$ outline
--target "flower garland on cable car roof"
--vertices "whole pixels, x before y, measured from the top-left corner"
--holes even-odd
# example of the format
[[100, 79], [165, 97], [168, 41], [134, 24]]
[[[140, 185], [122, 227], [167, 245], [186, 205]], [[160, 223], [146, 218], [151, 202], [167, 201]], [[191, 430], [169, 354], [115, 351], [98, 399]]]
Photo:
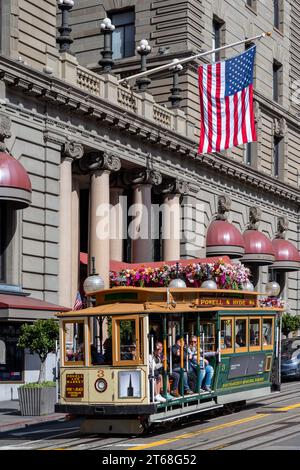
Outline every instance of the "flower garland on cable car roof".
[[228, 289], [239, 290], [243, 289], [243, 285], [248, 282], [251, 275], [250, 270], [241, 263], [232, 264], [226, 263], [221, 259], [215, 263], [192, 263], [184, 266], [180, 264], [169, 265], [165, 264], [159, 267], [148, 267], [145, 265], [138, 269], [124, 269], [120, 271], [110, 271], [110, 279], [111, 287], [125, 286], [144, 287], [167, 287], [172, 279], [179, 277], [185, 281], [188, 287], [201, 287], [202, 283], [210, 278], [214, 279], [219, 289]]

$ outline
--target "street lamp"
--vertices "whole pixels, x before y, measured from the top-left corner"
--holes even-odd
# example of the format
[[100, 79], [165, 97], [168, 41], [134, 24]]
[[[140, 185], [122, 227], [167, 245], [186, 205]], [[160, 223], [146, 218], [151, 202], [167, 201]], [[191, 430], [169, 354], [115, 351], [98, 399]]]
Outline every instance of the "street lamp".
[[105, 17], [100, 26], [101, 31], [104, 35], [104, 47], [102, 51], [101, 50], [102, 59], [99, 60], [99, 64], [102, 68], [104, 73], [109, 73], [111, 70], [114, 63], [113, 58], [112, 60], [113, 55], [112, 46], [112, 34], [116, 27], [112, 23], [110, 18]]
[[[151, 47], [146, 39], [142, 39], [139, 45], [136, 49], [137, 53], [141, 56], [141, 72], [143, 72], [147, 71], [147, 56], [151, 51]], [[139, 92], [145, 92], [150, 84], [152, 80], [146, 77], [140, 77], [136, 82], [138, 89]]]
[[171, 91], [171, 95], [168, 99], [172, 104], [173, 109], [174, 108], [179, 108], [182, 98], [181, 94], [180, 96], [181, 89], [179, 86], [179, 72], [182, 71], [183, 67], [182, 65], [178, 63], [179, 61], [178, 59], [174, 59], [173, 62], [174, 65], [170, 68], [173, 72], [173, 85], [170, 91]]
[[100, 290], [103, 290], [105, 286], [102, 277], [100, 276], [96, 273], [95, 264], [95, 257], [92, 257], [92, 272], [89, 277], [86, 278], [83, 285], [84, 290], [87, 295], [94, 293]]
[[266, 294], [270, 297], [278, 297], [279, 294], [281, 289], [279, 284], [275, 281], [274, 280], [267, 283], [265, 289]]
[[69, 11], [73, 8], [74, 4], [74, 0], [57, 0], [57, 4], [59, 9], [62, 13], [62, 25], [58, 29], [60, 36], [55, 40], [60, 46], [59, 52], [61, 53], [70, 51], [70, 46], [73, 42], [70, 36], [72, 29], [69, 25]]

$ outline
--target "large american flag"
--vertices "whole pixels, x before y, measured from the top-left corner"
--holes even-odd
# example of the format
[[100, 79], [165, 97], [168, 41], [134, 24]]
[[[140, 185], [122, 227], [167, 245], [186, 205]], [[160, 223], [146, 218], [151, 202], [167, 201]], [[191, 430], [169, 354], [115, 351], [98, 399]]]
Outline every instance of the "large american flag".
[[256, 47], [255, 45], [240, 55], [222, 62], [206, 65], [199, 67], [199, 82], [200, 100], [201, 120], [200, 141], [198, 153], [203, 154], [217, 152], [236, 146], [255, 141], [257, 140], [255, 125], [254, 107], [253, 100], [253, 75]]

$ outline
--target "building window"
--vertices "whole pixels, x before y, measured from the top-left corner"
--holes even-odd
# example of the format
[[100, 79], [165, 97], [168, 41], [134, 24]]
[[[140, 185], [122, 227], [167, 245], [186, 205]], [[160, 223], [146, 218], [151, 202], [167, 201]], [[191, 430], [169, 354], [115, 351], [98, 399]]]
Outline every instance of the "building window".
[[253, 10], [256, 11], [256, 2], [257, 4], [256, 0], [246, 0], [246, 5]]
[[135, 14], [134, 10], [129, 10], [125, 11], [112, 13], [109, 16], [112, 22], [115, 27], [112, 37], [112, 41], [113, 59], [120, 59], [133, 56], [135, 55]]
[[6, 213], [6, 206], [2, 203], [0, 203], [0, 283], [4, 283], [6, 281], [5, 270], [5, 259], [6, 243], [7, 234]]
[[[222, 20], [215, 18], [213, 19], [212, 30], [212, 49], [217, 49], [223, 46], [224, 44], [224, 36], [225, 24]], [[223, 56], [222, 57], [222, 52], [217, 52], [213, 54], [212, 55], [212, 60], [213, 62], [217, 62], [221, 60]]]
[[274, 16], [274, 27], [279, 30], [282, 31], [282, 8], [283, 4], [281, 0], [273, 0]]
[[281, 96], [282, 76], [282, 68], [283, 70], [282, 64], [274, 60], [273, 65], [273, 100], [278, 103], [281, 101]]
[[276, 179], [280, 177], [281, 169], [281, 156], [282, 152], [283, 138], [275, 136], [274, 138], [273, 157], [273, 175]]
[[20, 328], [21, 324], [17, 323], [0, 322], [0, 383], [7, 382], [19, 382], [23, 380], [24, 360], [24, 351], [16, 346], [20, 335]]
[[245, 164], [250, 166], [252, 165], [253, 155], [253, 148], [252, 143], [246, 143], [244, 147], [244, 162]]

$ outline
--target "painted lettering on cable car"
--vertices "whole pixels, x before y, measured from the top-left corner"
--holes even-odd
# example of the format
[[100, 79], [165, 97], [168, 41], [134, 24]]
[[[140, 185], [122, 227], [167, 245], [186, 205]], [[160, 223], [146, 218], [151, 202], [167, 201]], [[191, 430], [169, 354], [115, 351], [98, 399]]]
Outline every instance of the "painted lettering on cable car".
[[84, 396], [84, 374], [67, 374], [66, 377], [66, 386], [65, 397], [68, 398], [83, 398]]
[[199, 300], [199, 306], [205, 306], [205, 307], [209, 306], [214, 307], [212, 306], [223, 307], [256, 307], [256, 300], [252, 298], [245, 298], [241, 299], [231, 298], [218, 298], [204, 297], [200, 297]]

